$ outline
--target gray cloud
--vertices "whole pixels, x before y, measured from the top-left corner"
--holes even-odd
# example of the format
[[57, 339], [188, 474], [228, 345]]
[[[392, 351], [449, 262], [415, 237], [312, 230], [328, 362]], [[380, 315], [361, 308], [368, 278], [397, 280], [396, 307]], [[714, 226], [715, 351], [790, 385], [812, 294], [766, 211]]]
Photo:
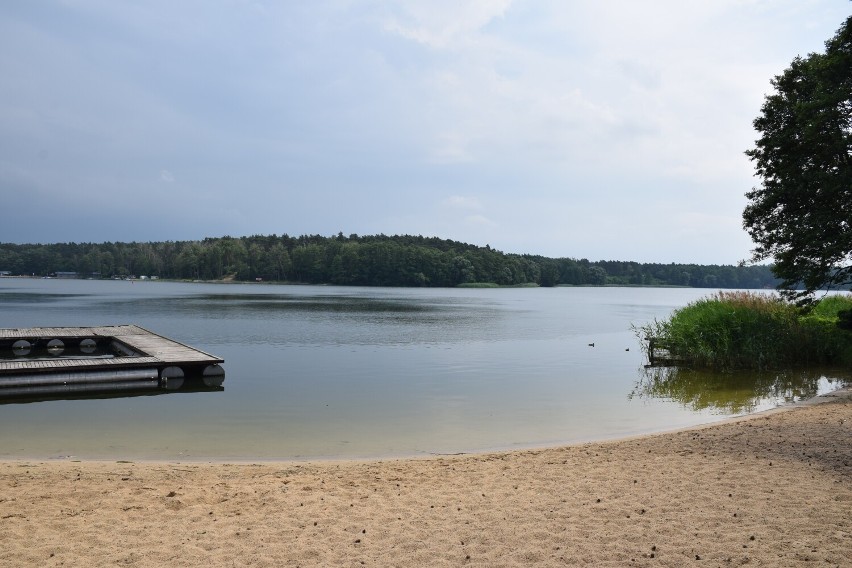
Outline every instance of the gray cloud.
[[846, 3], [827, 0], [731, 2], [524, 2], [406, 3], [323, 1], [302, 4], [250, 1], [116, 3], [103, 0], [4, 3], [0, 8], [0, 192], [5, 204], [0, 241], [27, 242], [189, 239], [262, 233], [419, 233], [491, 245], [506, 251], [551, 255], [660, 261], [733, 262], [746, 257], [751, 244], [738, 225], [746, 191], [755, 183], [744, 152], [756, 137], [750, 127], [773, 77], [797, 55], [820, 49], [848, 14]]

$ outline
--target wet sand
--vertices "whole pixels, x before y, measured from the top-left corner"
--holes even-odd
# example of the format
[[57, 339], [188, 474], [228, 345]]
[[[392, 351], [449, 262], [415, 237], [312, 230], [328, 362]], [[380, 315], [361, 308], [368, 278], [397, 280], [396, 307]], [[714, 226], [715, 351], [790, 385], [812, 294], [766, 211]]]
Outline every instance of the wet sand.
[[843, 391], [820, 397], [820, 404], [805, 404], [710, 426], [623, 440], [527, 451], [366, 462], [283, 462], [248, 464], [14, 460], [0, 462], [0, 566], [533, 566], [802, 566], [852, 566], [852, 393]]

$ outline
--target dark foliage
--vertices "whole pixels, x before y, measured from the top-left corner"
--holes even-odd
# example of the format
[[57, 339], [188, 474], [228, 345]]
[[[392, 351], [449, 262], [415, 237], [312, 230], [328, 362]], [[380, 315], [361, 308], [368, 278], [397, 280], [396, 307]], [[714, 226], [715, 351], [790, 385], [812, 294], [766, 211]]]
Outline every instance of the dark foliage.
[[763, 184], [746, 194], [750, 202], [743, 212], [744, 226], [756, 244], [753, 254], [754, 261], [774, 259], [774, 269], [788, 295], [805, 304], [815, 290], [842, 286], [852, 281], [852, 16], [826, 44], [826, 53], [794, 58], [790, 67], [772, 81], [776, 92], [766, 97], [761, 114], [753, 123], [760, 136], [754, 149], [745, 152], [754, 163]]
[[227, 277], [242, 281], [280, 281], [347, 285], [448, 287], [474, 283], [490, 283], [509, 286], [604, 285], [640, 285], [724, 288], [773, 288], [777, 283], [768, 266], [706, 266], [691, 264], [644, 264], [620, 261], [591, 262], [585, 259], [557, 258], [502, 253], [488, 246], [482, 247], [433, 237], [411, 236], [324, 236], [316, 235], [293, 237], [286, 235], [209, 238], [199, 241], [139, 243], [118, 243], [0, 244], [0, 269], [16, 275], [46, 276], [62, 272], [76, 272], [78, 276], [107, 278], [145, 275], [171, 279], [218, 280]]

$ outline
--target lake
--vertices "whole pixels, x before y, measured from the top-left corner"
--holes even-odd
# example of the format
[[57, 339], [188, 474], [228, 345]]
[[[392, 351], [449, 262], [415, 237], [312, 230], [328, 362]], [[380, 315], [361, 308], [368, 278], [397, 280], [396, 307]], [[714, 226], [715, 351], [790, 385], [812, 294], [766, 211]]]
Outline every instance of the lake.
[[714, 291], [705, 289], [609, 288], [420, 289], [0, 278], [0, 327], [73, 326], [135, 324], [224, 358], [225, 391], [116, 398], [0, 404], [0, 459], [17, 457], [103, 459], [251, 460], [396, 457], [525, 448], [621, 437], [683, 427], [770, 408], [782, 403], [827, 392], [845, 384], [849, 377], [831, 369], [790, 373], [717, 375], [665, 369], [648, 369], [632, 326], [667, 317], [673, 310]]

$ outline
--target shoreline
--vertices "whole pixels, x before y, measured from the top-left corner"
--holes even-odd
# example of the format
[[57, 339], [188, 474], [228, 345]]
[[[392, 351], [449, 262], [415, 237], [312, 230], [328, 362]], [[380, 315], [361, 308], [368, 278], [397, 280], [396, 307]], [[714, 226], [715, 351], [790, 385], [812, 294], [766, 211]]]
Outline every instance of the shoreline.
[[393, 454], [357, 457], [327, 456], [323, 455], [286, 458], [246, 457], [222, 458], [213, 456], [166, 458], [156, 457], [152, 458], [131, 456], [81, 457], [70, 455], [51, 456], [33, 455], [0, 456], [0, 464], [24, 461], [82, 463], [104, 463], [179, 464], [238, 465], [255, 464], [360, 463], [375, 463], [404, 460], [424, 460], [463, 456], [478, 456], [496, 454], [508, 454], [520, 452], [551, 450], [590, 444], [601, 444], [614, 443], [713, 427], [717, 425], [754, 419], [773, 413], [792, 411], [802, 407], [829, 402], [837, 396], [852, 396], [852, 384], [806, 399], [783, 404], [770, 408], [746, 414], [726, 417], [706, 422], [682, 426], [666, 427], [656, 430], [601, 438], [505, 447], [498, 446], [476, 450], [447, 453], [431, 452], [397, 455]]
[[0, 565], [271, 566], [385, 565], [618, 566], [793, 566], [808, 562], [844, 567], [852, 542], [852, 392], [849, 388], [756, 414], [662, 433], [549, 448], [406, 459], [235, 463], [136, 461], [0, 460]]

